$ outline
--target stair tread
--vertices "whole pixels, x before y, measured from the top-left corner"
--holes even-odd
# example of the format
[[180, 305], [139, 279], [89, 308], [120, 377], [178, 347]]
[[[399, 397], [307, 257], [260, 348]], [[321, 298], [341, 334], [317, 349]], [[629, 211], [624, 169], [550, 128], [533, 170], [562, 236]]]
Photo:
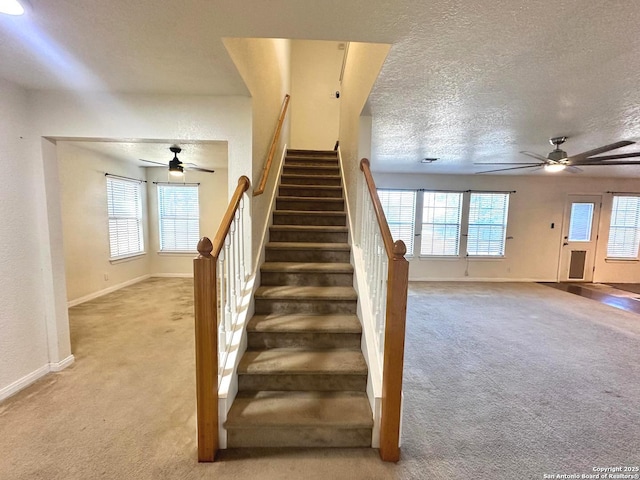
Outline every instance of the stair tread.
[[345, 314], [322, 315], [304, 314], [282, 314], [274, 313], [266, 315], [254, 315], [248, 323], [247, 328], [247, 332], [274, 333], [361, 333], [362, 329], [357, 316]]
[[287, 149], [287, 154], [308, 155], [316, 155], [321, 154], [319, 155], [336, 156], [337, 159], [337, 154], [336, 150], [317, 150], [295, 149]]
[[349, 391], [341, 392], [265, 391], [257, 392], [239, 392], [228, 414], [225, 424], [226, 428], [294, 427], [301, 428], [307, 427], [312, 428], [323, 427], [346, 428], [371, 428], [373, 424], [373, 418], [366, 393]]
[[300, 250], [331, 250], [350, 251], [350, 245], [346, 243], [341, 243], [323, 242], [319, 243], [315, 242], [268, 242], [265, 247], [269, 249], [289, 250], [287, 249]]
[[266, 262], [261, 266], [261, 271], [267, 272], [314, 273], [353, 273], [353, 266], [349, 263], [311, 262]]
[[326, 178], [331, 179], [341, 179], [341, 175], [340, 174], [334, 175], [306, 175], [300, 174], [284, 173], [283, 172], [282, 177], [293, 178], [301, 178], [318, 179], [322, 179]]
[[339, 169], [339, 165], [315, 165], [311, 164], [307, 165], [293, 165], [289, 164], [288, 166], [285, 162], [284, 168], [293, 169], [298, 169], [321, 170], [335, 170]]
[[304, 300], [357, 300], [357, 295], [353, 287], [337, 286], [325, 286], [321, 287], [317, 286], [261, 286], [255, 291], [255, 299], [291, 299], [295, 300], [299, 299]]
[[323, 232], [347, 232], [347, 226], [319, 225], [273, 225], [269, 228], [272, 230], [287, 231], [303, 231], [307, 230]]
[[335, 216], [346, 217], [346, 212], [342, 211], [328, 211], [320, 210], [322, 211], [314, 210], [275, 210], [275, 214], [290, 215], [301, 215], [324, 216]]
[[280, 184], [280, 188], [305, 189], [328, 190], [342, 190], [342, 186], [326, 185], [315, 185], [293, 184]]
[[238, 374], [265, 375], [271, 375], [284, 374], [288, 375], [309, 374], [367, 375], [367, 365], [360, 350], [338, 349], [312, 350], [292, 348], [271, 348], [264, 350], [247, 350], [238, 365]]
[[303, 201], [307, 202], [309, 201], [318, 202], [337, 203], [344, 202], [344, 199], [341, 197], [315, 197], [307, 196], [309, 197], [299, 196], [284, 196], [280, 195], [276, 197], [277, 200], [296, 201]]

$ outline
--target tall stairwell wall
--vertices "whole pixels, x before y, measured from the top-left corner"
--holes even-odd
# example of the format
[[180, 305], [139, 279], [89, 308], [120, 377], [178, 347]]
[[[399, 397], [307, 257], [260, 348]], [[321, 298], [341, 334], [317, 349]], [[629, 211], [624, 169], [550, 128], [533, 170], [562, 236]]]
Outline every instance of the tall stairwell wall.
[[[253, 189], [260, 180], [262, 170], [273, 136], [285, 94], [290, 93], [290, 65], [291, 45], [289, 40], [279, 39], [239, 38], [224, 38], [224, 44], [251, 94], [252, 98], [252, 172], [250, 176]], [[277, 163], [274, 159], [274, 164], [268, 180], [264, 195], [253, 198], [251, 208], [251, 272], [255, 269], [260, 250], [262, 237], [270, 217], [270, 196], [278, 176]], [[280, 159], [284, 146], [288, 143], [290, 130], [288, 117], [283, 127], [275, 159]]]
[[357, 210], [357, 183], [359, 176], [359, 131], [360, 117], [370, 92], [386, 58], [391, 46], [386, 44], [357, 43], [351, 42], [349, 48], [342, 85], [339, 135], [340, 149], [343, 163], [344, 175], [344, 184], [350, 211], [354, 214]]

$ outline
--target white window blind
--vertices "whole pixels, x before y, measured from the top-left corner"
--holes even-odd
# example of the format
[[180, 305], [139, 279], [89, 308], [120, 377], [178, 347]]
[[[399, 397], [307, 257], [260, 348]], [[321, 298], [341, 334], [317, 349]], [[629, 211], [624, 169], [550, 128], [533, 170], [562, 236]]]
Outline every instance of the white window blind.
[[459, 251], [460, 227], [463, 194], [455, 192], [431, 192], [425, 191], [423, 195], [423, 205], [420, 254], [425, 255], [452, 256], [458, 255]]
[[142, 221], [142, 202], [140, 182], [110, 177], [106, 177], [107, 183], [107, 194], [109, 233], [110, 255], [111, 259], [136, 255], [144, 252]]
[[638, 258], [638, 248], [640, 237], [639, 233], [640, 227], [640, 197], [634, 196], [614, 196], [612, 210], [608, 244], [607, 249], [607, 256], [613, 258]]
[[468, 256], [503, 256], [505, 251], [505, 245], [509, 196], [507, 193], [471, 193], [467, 245]]
[[158, 185], [158, 195], [160, 246], [160, 251], [183, 252], [195, 252], [200, 237], [199, 226], [199, 210], [198, 185]]
[[413, 247], [415, 215], [416, 192], [404, 190], [378, 190], [378, 194], [394, 241], [403, 240], [407, 248], [407, 255], [413, 255]]
[[594, 207], [594, 203], [580, 203], [574, 202], [572, 204], [569, 228], [568, 240], [572, 242], [589, 242], [591, 239], [591, 232]]

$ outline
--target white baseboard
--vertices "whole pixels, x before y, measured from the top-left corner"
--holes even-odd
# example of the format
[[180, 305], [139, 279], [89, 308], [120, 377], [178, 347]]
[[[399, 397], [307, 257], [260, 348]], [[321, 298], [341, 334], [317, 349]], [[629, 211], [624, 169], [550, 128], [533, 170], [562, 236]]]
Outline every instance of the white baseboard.
[[67, 302], [68, 309], [69, 308], [73, 307], [85, 302], [95, 299], [113, 292], [125, 287], [138, 283], [151, 277], [148, 275], [144, 275], [127, 281], [87, 295], [78, 298]]
[[0, 389], [0, 402], [24, 389], [38, 380], [50, 372], [58, 372], [71, 365], [74, 361], [74, 356], [71, 355], [59, 362], [51, 363], [46, 364], [12, 383], [7, 386]]
[[508, 282], [517, 283], [534, 283], [543, 282], [547, 283], [552, 282], [557, 282], [556, 278], [551, 279], [521, 278], [507, 278], [503, 277], [499, 278], [483, 277], [453, 277], [449, 278], [445, 277], [421, 277], [413, 278], [409, 277], [409, 282], [487, 282], [504, 283]]
[[156, 273], [151, 275], [151, 277], [170, 278], [193, 278], [193, 273]]
[[53, 372], [58, 372], [66, 368], [72, 364], [74, 363], [75, 359], [74, 355], [69, 355], [69, 356], [62, 360], [63, 361], [57, 362], [49, 363], [50, 371]]

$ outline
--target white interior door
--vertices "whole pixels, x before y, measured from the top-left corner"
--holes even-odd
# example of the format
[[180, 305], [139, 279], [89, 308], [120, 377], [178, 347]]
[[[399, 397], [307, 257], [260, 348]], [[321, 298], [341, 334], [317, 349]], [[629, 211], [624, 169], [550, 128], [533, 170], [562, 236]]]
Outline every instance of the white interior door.
[[559, 273], [559, 280], [573, 282], [591, 282], [593, 277], [594, 264], [598, 234], [599, 217], [601, 205], [601, 195], [569, 195], [565, 210], [563, 226], [563, 240], [560, 258]]

